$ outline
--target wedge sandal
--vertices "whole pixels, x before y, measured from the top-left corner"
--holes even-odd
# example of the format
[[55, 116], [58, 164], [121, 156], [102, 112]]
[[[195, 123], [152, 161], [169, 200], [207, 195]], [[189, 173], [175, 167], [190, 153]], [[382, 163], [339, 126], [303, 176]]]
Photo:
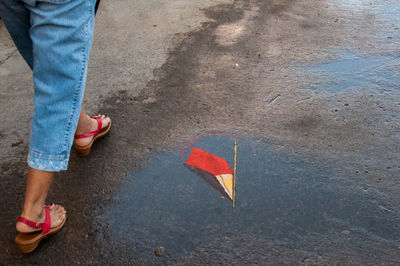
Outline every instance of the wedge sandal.
[[19, 233], [16, 237], [14, 241], [19, 249], [23, 253], [29, 253], [36, 249], [40, 242], [40, 241], [49, 236], [56, 233], [61, 230], [64, 225], [66, 221], [66, 215], [62, 222], [58, 226], [51, 228], [50, 206], [45, 206], [45, 219], [44, 223], [37, 223], [27, 219], [23, 217], [18, 217], [18, 222], [24, 223], [31, 227], [38, 229], [42, 229], [41, 231], [37, 231], [29, 233]]
[[92, 136], [94, 136], [90, 143], [84, 146], [76, 145], [76, 143], [74, 143], [74, 147], [78, 154], [83, 157], [88, 155], [95, 140], [104, 136], [108, 133], [111, 127], [111, 119], [107, 127], [103, 128], [102, 127], [102, 116], [93, 116], [90, 118], [96, 119], [98, 124], [98, 128], [97, 130], [78, 135], [76, 134], [74, 138], [77, 139], [84, 138]]

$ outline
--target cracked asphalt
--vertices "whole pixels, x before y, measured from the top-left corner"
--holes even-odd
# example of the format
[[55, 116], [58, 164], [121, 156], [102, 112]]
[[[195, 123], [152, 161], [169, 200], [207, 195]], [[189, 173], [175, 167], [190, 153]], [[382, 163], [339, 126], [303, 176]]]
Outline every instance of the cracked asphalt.
[[[2, 264], [137, 264], [186, 264], [332, 265], [397, 265], [400, 261], [400, 74], [400, 18], [400, 4], [393, 0], [275, 0], [141, 1], [103, 0], [96, 18], [95, 39], [91, 55], [85, 101], [89, 113], [107, 113], [113, 120], [112, 134], [96, 143], [89, 158], [80, 158], [72, 151], [68, 172], [57, 173], [48, 201], [63, 204], [68, 212], [68, 222], [63, 230], [45, 241], [30, 255], [21, 255], [14, 244], [15, 225], [23, 200], [32, 98], [31, 73], [14, 47], [4, 27], [0, 23], [0, 109], [4, 119], [0, 126], [0, 197], [1, 201], [0, 260]], [[178, 153], [196, 138], [216, 135], [202, 144], [210, 149], [227, 146], [225, 136], [241, 139], [242, 161], [241, 175], [243, 208], [233, 216], [220, 201], [212, 201], [216, 209], [204, 209], [193, 188], [197, 183], [182, 184]], [[237, 219], [233, 233], [221, 226], [230, 222], [222, 217]], [[153, 178], [162, 178], [165, 189], [153, 191]], [[160, 245], [166, 247], [161, 257], [155, 256], [152, 251]], [[207, 227], [204, 223], [220, 222], [214, 227]], [[205, 233], [193, 233], [196, 228]], [[198, 211], [195, 215], [188, 206]]]

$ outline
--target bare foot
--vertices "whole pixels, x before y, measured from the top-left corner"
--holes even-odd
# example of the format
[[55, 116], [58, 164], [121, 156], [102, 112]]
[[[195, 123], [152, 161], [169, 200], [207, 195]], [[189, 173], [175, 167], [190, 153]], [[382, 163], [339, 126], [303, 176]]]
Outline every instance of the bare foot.
[[[98, 130], [98, 123], [96, 119], [90, 118], [92, 119], [88, 120], [89, 123], [83, 126], [77, 128], [76, 134], [79, 135], [89, 132]], [[85, 146], [89, 144], [92, 140], [94, 136], [90, 136], [88, 137], [75, 139], [75, 144], [78, 146]], [[98, 115], [98, 117], [102, 119], [102, 128], [104, 128], [108, 126], [110, 122], [110, 118], [105, 116], [106, 115]]]
[[[56, 227], [62, 223], [66, 216], [66, 211], [64, 207], [60, 205], [56, 205], [54, 204], [50, 206], [51, 228]], [[21, 222], [17, 222], [16, 226], [16, 230], [21, 233], [28, 233], [43, 230], [41, 229], [37, 229], [30, 226]], [[43, 223], [45, 220], [45, 212], [43, 208], [43, 211], [40, 217], [33, 215], [32, 217], [28, 215], [22, 216], [23, 217], [34, 222]]]

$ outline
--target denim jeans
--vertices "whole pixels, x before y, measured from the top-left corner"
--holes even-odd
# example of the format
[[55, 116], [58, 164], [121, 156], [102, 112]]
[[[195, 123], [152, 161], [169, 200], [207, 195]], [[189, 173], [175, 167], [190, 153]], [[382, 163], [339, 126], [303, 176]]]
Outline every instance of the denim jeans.
[[92, 42], [94, 22], [94, 10], [95, 0], [0, 0], [0, 15], [21, 54], [33, 71], [34, 91], [34, 109], [31, 122], [31, 133], [28, 160], [28, 165], [33, 168], [41, 170], [55, 172], [67, 169], [69, 157], [80, 113], [86, 78], [88, 58]]

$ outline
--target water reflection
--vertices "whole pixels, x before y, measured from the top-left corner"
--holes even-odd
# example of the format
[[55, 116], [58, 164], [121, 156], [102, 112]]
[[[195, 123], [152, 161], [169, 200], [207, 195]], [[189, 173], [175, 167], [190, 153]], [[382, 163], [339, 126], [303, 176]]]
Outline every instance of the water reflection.
[[[369, 241], [380, 243], [378, 247], [397, 254], [400, 237], [400, 216], [390, 207], [390, 200], [374, 193], [363, 191], [341, 180], [347, 180], [333, 165], [325, 165], [321, 162], [308, 163], [297, 157], [279, 153], [271, 146], [257, 142], [239, 140], [237, 198], [238, 205], [237, 210], [233, 211], [230, 202], [221, 198], [219, 193], [183, 166], [181, 154], [157, 154], [147, 168], [133, 173], [119, 192], [116, 203], [111, 204], [101, 221], [109, 227], [109, 238], [120, 251], [128, 246], [130, 251], [138, 257], [152, 257], [154, 248], [160, 246], [164, 246], [168, 255], [172, 257], [183, 256], [209, 245], [224, 246], [224, 241], [234, 241], [245, 236], [249, 242], [253, 240], [271, 243], [278, 240], [287, 244], [284, 249], [293, 250], [316, 249], [324, 243], [334, 243], [338, 251], [344, 246], [349, 251], [360, 256], [370, 256], [365, 252], [360, 253], [359, 246]], [[199, 141], [194, 145], [226, 159], [232, 158], [232, 139], [224, 137], [209, 137]], [[363, 241], [348, 242], [342, 235], [356, 234]], [[260, 252], [268, 253], [264, 246], [258, 246]], [[304, 246], [305, 239], [310, 243], [309, 247]], [[241, 244], [234, 247], [241, 250]]]
[[340, 7], [344, 9], [350, 10], [354, 12], [367, 12], [371, 15], [374, 15], [377, 19], [385, 21], [389, 23], [396, 23], [400, 22], [400, 16], [398, 16], [400, 9], [400, 5], [399, 1], [395, 0], [386, 0], [382, 1], [372, 0], [341, 0], [337, 1], [333, 1], [332, 5]]
[[319, 90], [331, 92], [339, 92], [347, 89], [360, 90], [365, 90], [372, 89], [381, 92], [387, 92], [400, 90], [400, 77], [399, 73], [400, 65], [400, 57], [388, 56], [365, 56], [347, 52], [341, 53], [338, 59], [330, 62], [310, 67], [309, 70], [313, 74], [319, 79], [323, 79], [326, 81], [324, 87], [310, 86], [310, 90]]

